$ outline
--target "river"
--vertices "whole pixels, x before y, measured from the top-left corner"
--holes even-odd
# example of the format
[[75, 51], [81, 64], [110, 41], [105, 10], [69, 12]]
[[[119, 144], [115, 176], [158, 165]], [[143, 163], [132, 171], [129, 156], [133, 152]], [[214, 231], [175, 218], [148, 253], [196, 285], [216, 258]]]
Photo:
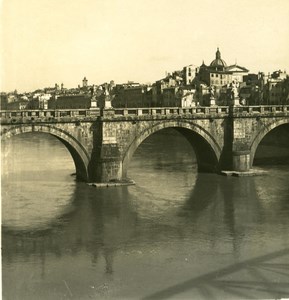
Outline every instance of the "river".
[[129, 176], [137, 185], [111, 188], [96, 188], [76, 181], [74, 165], [69, 153], [59, 140], [47, 134], [29, 133], [13, 137], [2, 144], [2, 299], [173, 299], [261, 299], [289, 297], [289, 148], [264, 145], [258, 148], [256, 161], [264, 162], [264, 157], [277, 151], [278, 161], [266, 159], [267, 163], [257, 165], [267, 174], [251, 177], [226, 177], [215, 174], [197, 173], [196, 159], [192, 148], [182, 136], [171, 130], [166, 130], [150, 137], [142, 143], [134, 155], [129, 167]]

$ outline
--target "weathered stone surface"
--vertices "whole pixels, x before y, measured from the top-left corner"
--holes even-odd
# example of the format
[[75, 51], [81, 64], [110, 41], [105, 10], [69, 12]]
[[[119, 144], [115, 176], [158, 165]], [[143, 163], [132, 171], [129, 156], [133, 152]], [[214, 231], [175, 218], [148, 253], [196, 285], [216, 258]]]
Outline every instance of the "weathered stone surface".
[[248, 172], [251, 168], [257, 147], [265, 135], [277, 126], [289, 123], [288, 109], [267, 111], [262, 107], [256, 114], [252, 108], [236, 108], [226, 109], [217, 107], [213, 112], [211, 108], [196, 108], [187, 110], [171, 109], [151, 109], [151, 114], [147, 113], [150, 109], [140, 109], [121, 111], [122, 115], [116, 115], [114, 110], [110, 108], [109, 113], [104, 112], [100, 115], [79, 120], [75, 117], [54, 118], [50, 119], [46, 117], [35, 119], [25, 119], [21, 117], [8, 118], [1, 120], [1, 135], [3, 139], [28, 132], [43, 132], [53, 135], [63, 142], [70, 152], [74, 160], [78, 178], [90, 182], [107, 182], [123, 180], [126, 178], [127, 169], [132, 156], [140, 144], [149, 136], [165, 128], [175, 128], [191, 143], [195, 150], [200, 171], [214, 171], [229, 170], [239, 172]]

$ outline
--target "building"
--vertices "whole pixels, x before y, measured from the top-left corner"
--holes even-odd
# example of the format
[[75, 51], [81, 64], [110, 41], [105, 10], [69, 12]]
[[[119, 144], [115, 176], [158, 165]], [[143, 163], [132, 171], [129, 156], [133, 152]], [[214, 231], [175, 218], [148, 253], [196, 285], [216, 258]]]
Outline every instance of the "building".
[[274, 105], [282, 104], [284, 98], [286, 101], [286, 95], [283, 94], [286, 93], [286, 89], [284, 85], [284, 81], [285, 83], [287, 78], [288, 77], [285, 71], [278, 70], [278, 71], [273, 72], [268, 78], [267, 83], [265, 86], [265, 98], [266, 104], [270, 105]]
[[216, 99], [216, 104], [223, 105], [226, 101], [224, 97], [226, 93], [224, 87], [229, 87], [233, 81], [242, 82], [244, 77], [248, 74], [249, 70], [236, 64], [228, 66], [226, 62], [221, 57], [221, 53], [218, 47], [214, 59], [208, 66], [203, 62], [201, 66], [196, 70], [196, 80], [191, 82], [198, 86], [199, 97], [200, 99], [201, 105], [209, 105], [209, 100], [210, 96], [208, 92], [208, 89], [213, 86], [215, 91], [214, 95]]
[[141, 107], [149, 107], [151, 103], [148, 103], [148, 99], [146, 96], [148, 89], [147, 85], [142, 85], [138, 83], [133, 82], [129, 82], [125, 84], [117, 84], [113, 89], [113, 94], [114, 96], [112, 100], [112, 106], [117, 108], [124, 107], [128, 108]]
[[49, 107], [49, 102], [51, 101], [52, 97], [52, 95], [48, 93], [35, 93], [32, 98], [29, 102], [27, 108], [32, 109], [39, 109], [43, 110], [44, 109], [48, 109]]
[[0, 97], [0, 106], [1, 110], [5, 110], [7, 109], [8, 99], [7, 94], [3, 92], [1, 92]]
[[209, 66], [205, 65], [204, 61], [199, 69], [198, 78], [198, 79], [204, 83], [208, 86], [214, 85], [217, 88], [230, 83], [232, 82], [232, 72], [228, 71], [226, 62], [221, 58], [221, 54], [218, 47], [215, 59], [211, 62]]
[[286, 79], [283, 81], [282, 86], [283, 86], [282, 91], [282, 98], [281, 100], [282, 104], [287, 104], [288, 106], [289, 102], [289, 76], [287, 75]]
[[50, 100], [48, 103], [48, 108], [51, 109], [89, 109], [91, 106], [91, 97], [84, 95], [71, 95], [67, 96], [59, 96], [54, 99], [55, 100]]
[[160, 106], [167, 107], [176, 107], [180, 106], [180, 104], [177, 100], [178, 87], [174, 86], [170, 87], [166, 87], [162, 89], [162, 93], [161, 104]]
[[14, 102], [7, 103], [6, 108], [8, 110], [23, 110], [28, 108], [29, 106], [29, 101], [25, 100], [18, 100]]
[[268, 80], [268, 78], [264, 73], [260, 72], [257, 74], [251, 73], [244, 76], [243, 77], [243, 84], [240, 89], [240, 97], [246, 105], [260, 105], [265, 104], [263, 94], [264, 96], [264, 87]]
[[[176, 96], [177, 87], [179, 87], [183, 85], [184, 77], [184, 71], [189, 75], [189, 69], [188, 67], [184, 67], [183, 71], [176, 71], [171, 74], [169, 72], [166, 77], [160, 80], [156, 81], [154, 85], [153, 84], [153, 89], [152, 106], [163, 107], [161, 106], [166, 106], [166, 104], [170, 103], [171, 104], [167, 106], [174, 106], [175, 107], [179, 105], [174, 101], [176, 101], [175, 94]], [[188, 77], [187, 80], [191, 80]]]
[[185, 66], [183, 69], [183, 75], [182, 73], [183, 80], [183, 84], [186, 85], [190, 85], [193, 81], [196, 75], [196, 73], [197, 67], [193, 65], [188, 65], [190, 66]]
[[196, 97], [196, 89], [188, 86], [183, 86], [185, 87], [180, 88], [178, 92], [178, 99], [180, 99], [180, 101], [179, 106], [184, 108], [189, 107], [196, 107], [194, 106], [198, 105], [198, 101]]
[[244, 80], [244, 76], [247, 76], [249, 71], [249, 70], [236, 64], [229, 66], [225, 69], [229, 72], [231, 72], [231, 79], [232, 81], [243, 82]]
[[46, 94], [42, 94], [38, 97], [39, 103], [39, 109], [48, 109], [48, 103], [52, 96], [53, 95], [49, 94], [45, 93]]

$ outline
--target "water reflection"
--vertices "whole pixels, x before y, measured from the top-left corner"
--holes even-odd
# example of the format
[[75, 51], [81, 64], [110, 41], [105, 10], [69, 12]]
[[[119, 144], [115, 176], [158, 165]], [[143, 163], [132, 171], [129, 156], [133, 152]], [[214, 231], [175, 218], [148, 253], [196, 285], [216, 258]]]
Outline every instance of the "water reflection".
[[102, 252], [107, 262], [106, 268], [107, 272], [112, 272], [112, 253], [130, 238], [136, 219], [136, 215], [130, 206], [127, 200], [127, 189], [125, 188], [102, 190], [98, 191], [96, 200], [92, 188], [80, 183], [76, 185], [71, 201], [74, 209], [64, 214], [55, 221], [55, 226], [50, 226], [45, 230], [32, 231], [11, 229], [7, 226], [3, 227], [3, 261], [9, 261], [27, 259], [31, 257], [41, 257], [42, 262], [45, 261], [44, 257], [48, 254], [54, 254], [57, 258], [66, 255], [75, 255], [84, 250], [91, 254], [92, 262], [95, 264], [100, 253]]
[[[73, 183], [69, 186], [56, 182], [39, 182], [27, 185], [25, 181], [19, 182], [4, 182], [2, 183], [2, 187], [5, 191], [5, 195], [2, 195], [2, 225], [3, 229], [25, 231], [29, 231], [45, 229], [55, 225], [58, 221], [59, 217], [74, 209], [73, 205], [70, 201], [72, 196], [71, 187]], [[50, 192], [43, 194], [44, 189]]]
[[[75, 185], [75, 190], [69, 202], [73, 205], [74, 209], [60, 216], [54, 225], [45, 230], [35, 231], [11, 230], [4, 226], [2, 231], [4, 275], [9, 265], [20, 264], [30, 262], [28, 270], [33, 273], [36, 262], [40, 267], [39, 276], [44, 282], [49, 278], [51, 266], [55, 268], [53, 261], [62, 261], [71, 258], [87, 265], [86, 258], [90, 264], [97, 274], [107, 275], [106, 280], [113, 280], [115, 272], [117, 278], [124, 275], [119, 260], [124, 255], [133, 255], [144, 253], [154, 260], [155, 253], [166, 255], [166, 247], [179, 249], [183, 244], [192, 249], [186, 255], [203, 251], [217, 256], [222, 253], [233, 257], [225, 265], [233, 261], [237, 262], [206, 274], [206, 270], [210, 269], [209, 265], [203, 264], [205, 268], [200, 275], [146, 297], [150, 299], [164, 299], [169, 296], [182, 298], [186, 295], [197, 295], [203, 298], [211, 298], [214, 289], [226, 298], [248, 297], [256, 292], [252, 287], [257, 286], [259, 295], [267, 292], [271, 295], [286, 295], [289, 275], [285, 268], [285, 281], [268, 281], [272, 285], [269, 289], [258, 272], [264, 273], [264, 268], [277, 273], [283, 270], [281, 265], [289, 258], [289, 250], [271, 252], [269, 247], [265, 253], [272, 253], [266, 256], [257, 256], [255, 260], [250, 258], [254, 253], [244, 256], [244, 243], [249, 243], [251, 231], [257, 230], [254, 226], [262, 225], [262, 210], [260, 210], [260, 198], [256, 192], [255, 181], [250, 178], [234, 178], [218, 177], [213, 182], [212, 177], [201, 174], [196, 177], [195, 185], [186, 199], [177, 206], [173, 205], [162, 210], [162, 215], [155, 219], [152, 210], [152, 218], [148, 220], [147, 215], [139, 214], [134, 191], [131, 192], [131, 186], [112, 189], [97, 189], [80, 183]], [[4, 284], [6, 292], [9, 285], [4, 276]], [[172, 256], [167, 263], [180, 259]], [[244, 270], [249, 273], [241, 280]], [[201, 191], [209, 185], [205, 192], [203, 198]], [[197, 266], [198, 262], [192, 262], [192, 266]], [[277, 264], [273, 259], [281, 259]], [[146, 266], [141, 267], [151, 269], [150, 265]], [[184, 255], [181, 250], [177, 255]]]
[[203, 210], [210, 204], [214, 203], [218, 191], [219, 183], [220, 185], [219, 177], [214, 174], [207, 174], [201, 173], [197, 175], [194, 188], [192, 189], [191, 193], [185, 202], [182, 213], [186, 214], [190, 213], [195, 215], [189, 218], [194, 220], [199, 214]]
[[[77, 183], [65, 209], [59, 211], [58, 214], [63, 213], [58, 217], [49, 221], [55, 226], [47, 225], [44, 231], [40, 228], [29, 231], [7, 226], [3, 221], [4, 261], [8, 256], [10, 260], [19, 254], [26, 256], [41, 254], [52, 253], [58, 256], [69, 253], [75, 254], [84, 249], [91, 254], [94, 264], [99, 253], [103, 252], [106, 257], [111, 257], [113, 252], [123, 247], [127, 242], [134, 243], [131, 239], [139, 242], [143, 239], [152, 242], [169, 233], [172, 238], [182, 238], [189, 234], [188, 230], [203, 223], [206, 218], [206, 226], [214, 226], [218, 223], [215, 234], [224, 234], [220, 229], [226, 230], [233, 239], [242, 237], [248, 230], [248, 224], [256, 223], [256, 227], [262, 220], [262, 216], [266, 215], [260, 205], [260, 199], [256, 191], [255, 182], [252, 178], [229, 178], [206, 174], [199, 174], [190, 193], [182, 202], [178, 201], [179, 204], [165, 205], [163, 210], [151, 211], [148, 223], [148, 214], [144, 214], [135, 197], [135, 192], [130, 190], [138, 187], [121, 187], [113, 189], [97, 189], [82, 183]], [[222, 216], [223, 223], [216, 222]], [[283, 199], [283, 203], [288, 206], [288, 202]], [[267, 193], [265, 187], [262, 192]], [[106, 269], [112, 270], [111, 266]]]
[[[29, 257], [35, 255], [54, 254], [58, 256], [77, 253], [84, 249], [91, 254], [93, 264], [102, 251], [107, 258], [111, 257], [114, 250], [119, 249], [132, 239], [136, 242], [140, 237], [140, 233], [144, 229], [143, 225], [148, 226], [142, 234], [141, 239], [150, 240], [159, 240], [158, 236], [164, 236], [168, 233], [172, 234], [174, 230], [179, 237], [183, 238], [186, 228], [182, 228], [178, 218], [169, 225], [168, 221], [174, 214], [182, 218], [186, 218], [190, 221], [195, 221], [202, 210], [213, 203], [217, 184], [210, 185], [215, 188], [207, 189], [207, 197], [201, 198], [199, 193], [208, 183], [208, 178], [203, 174], [197, 178], [191, 194], [184, 201], [170, 207], [165, 206], [163, 211], [150, 211], [151, 218], [147, 224], [147, 215], [142, 214], [134, 192], [130, 192], [131, 187], [123, 187], [112, 189], [96, 189], [81, 183], [76, 184], [74, 191], [68, 202], [65, 212], [57, 218], [53, 217], [44, 230], [37, 228], [23, 230], [7, 226], [3, 221], [3, 229], [4, 251], [3, 259], [11, 260], [18, 255]], [[158, 218], [154, 219], [155, 212]], [[113, 269], [110, 265], [107, 270]], [[58, 214], [62, 213], [61, 209]]]
[[[42, 210], [42, 216], [37, 214], [38, 223], [24, 210], [17, 216], [13, 208], [13, 188], [6, 209], [2, 234], [3, 291], [6, 299], [60, 299], [64, 298], [87, 299], [92, 298], [109, 299], [130, 298], [137, 299], [146, 297], [150, 299], [177, 298], [214, 299], [259, 298], [289, 296], [288, 239], [289, 209], [288, 167], [270, 168], [267, 176], [239, 178], [197, 173], [193, 158], [179, 139], [180, 152], [176, 154], [176, 148], [151, 140], [137, 152], [130, 166], [130, 176], [136, 180], [137, 186], [99, 189], [77, 182], [67, 174], [66, 162], [53, 165], [56, 170], [47, 170], [45, 175], [49, 184], [42, 186], [42, 197], [47, 200], [60, 198], [51, 205], [39, 202], [38, 191], [29, 198], [30, 190], [21, 187], [27, 202], [33, 200], [34, 209]], [[25, 175], [28, 183], [35, 184], [35, 174]], [[164, 154], [171, 150], [173, 155]], [[44, 182], [39, 175], [38, 182]], [[178, 160], [178, 167], [173, 164]], [[153, 146], [157, 149], [152, 153]]]

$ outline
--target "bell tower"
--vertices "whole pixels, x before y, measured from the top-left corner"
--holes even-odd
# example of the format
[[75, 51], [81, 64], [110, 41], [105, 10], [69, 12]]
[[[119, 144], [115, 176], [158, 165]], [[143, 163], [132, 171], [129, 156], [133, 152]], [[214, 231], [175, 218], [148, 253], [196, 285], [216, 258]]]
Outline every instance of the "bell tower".
[[83, 87], [87, 87], [88, 83], [88, 81], [85, 76], [82, 82], [83, 86]]

